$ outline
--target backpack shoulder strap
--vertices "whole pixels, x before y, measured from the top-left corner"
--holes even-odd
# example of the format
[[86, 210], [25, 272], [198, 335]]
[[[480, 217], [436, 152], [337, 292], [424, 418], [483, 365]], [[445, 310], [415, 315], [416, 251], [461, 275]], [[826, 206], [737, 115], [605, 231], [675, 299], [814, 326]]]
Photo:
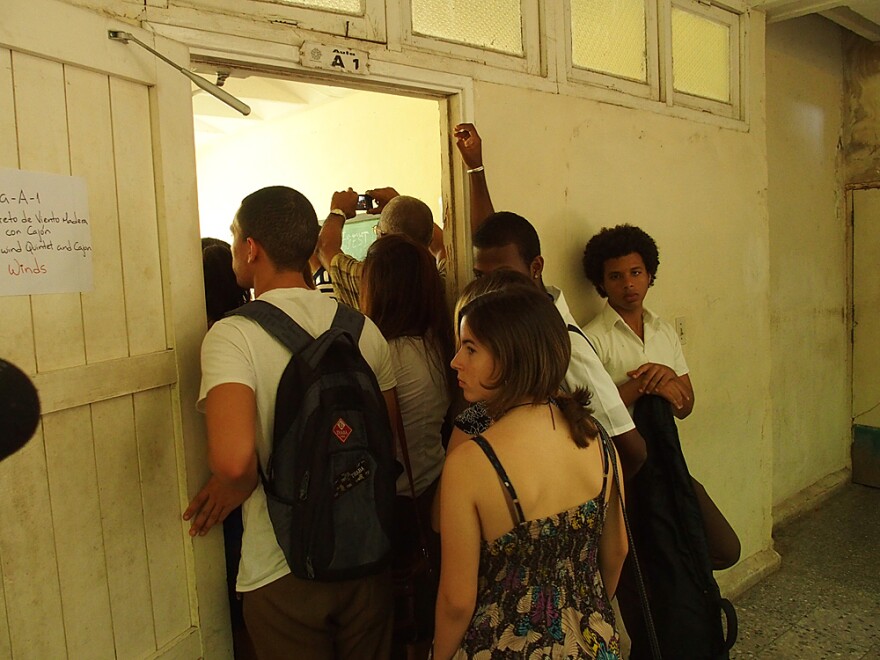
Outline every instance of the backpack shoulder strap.
[[598, 354], [598, 352], [593, 344], [583, 331], [577, 326], [573, 324], [568, 324], [567, 328], [570, 333], [574, 333], [584, 338], [593, 350], [595, 352]]
[[244, 305], [230, 312], [228, 316], [237, 315], [249, 318], [259, 324], [262, 328], [295, 354], [299, 354], [316, 340], [288, 315], [276, 306], [265, 301], [255, 300]]
[[359, 341], [365, 322], [365, 316], [361, 313], [353, 308], [343, 303], [338, 303], [336, 313], [333, 320], [332, 327], [338, 328], [350, 334], [354, 340], [356, 345]]

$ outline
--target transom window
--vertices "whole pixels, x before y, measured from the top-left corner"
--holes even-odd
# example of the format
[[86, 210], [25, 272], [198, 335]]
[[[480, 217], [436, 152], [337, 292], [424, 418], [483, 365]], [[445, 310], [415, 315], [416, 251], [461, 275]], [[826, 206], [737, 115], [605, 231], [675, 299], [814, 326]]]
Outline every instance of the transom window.
[[477, 2], [470, 0], [411, 0], [412, 22], [412, 32], [416, 34], [514, 55], [523, 55], [521, 0], [484, 0]]
[[726, 0], [723, 7], [703, 0], [565, 0], [568, 53], [568, 79], [651, 99], [675, 106], [682, 106], [736, 119], [740, 118], [741, 14], [730, 9], [738, 0]]

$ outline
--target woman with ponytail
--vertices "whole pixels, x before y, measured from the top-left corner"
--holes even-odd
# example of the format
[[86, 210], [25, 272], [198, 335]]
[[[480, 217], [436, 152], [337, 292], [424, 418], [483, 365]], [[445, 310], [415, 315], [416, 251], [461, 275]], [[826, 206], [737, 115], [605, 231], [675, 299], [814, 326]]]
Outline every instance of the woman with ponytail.
[[611, 603], [627, 548], [620, 501], [619, 464], [609, 442], [603, 442], [588, 409], [589, 394], [581, 389], [568, 396], [559, 390], [571, 356], [568, 330], [551, 300], [533, 286], [513, 286], [479, 296], [462, 307], [458, 316], [460, 348], [452, 362], [466, 401], [483, 401], [492, 422], [488, 429], [449, 451], [442, 477], [440, 516], [442, 561], [434, 646], [434, 658], [510, 657], [619, 658], [619, 644]]

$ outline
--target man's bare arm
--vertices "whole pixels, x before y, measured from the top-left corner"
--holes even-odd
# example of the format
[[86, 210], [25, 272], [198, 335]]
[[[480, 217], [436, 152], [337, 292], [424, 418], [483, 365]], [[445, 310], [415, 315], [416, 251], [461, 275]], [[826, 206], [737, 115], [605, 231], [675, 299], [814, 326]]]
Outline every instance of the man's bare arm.
[[470, 123], [463, 123], [455, 126], [453, 130], [453, 134], [456, 140], [456, 145], [468, 169], [480, 171], [469, 172], [468, 176], [470, 188], [471, 234], [475, 233], [486, 219], [495, 212], [490, 195], [483, 166], [481, 139], [474, 125]]
[[693, 411], [694, 399], [693, 389], [688, 373], [678, 377], [671, 368], [665, 365], [653, 363], [645, 363], [633, 371], [627, 372], [630, 379], [618, 387], [621, 398], [627, 406], [633, 405], [643, 394], [656, 394], [671, 402], [674, 416], [682, 420]]
[[627, 480], [633, 477], [639, 470], [647, 459], [647, 452], [645, 442], [638, 431], [634, 428], [611, 438], [618, 452], [623, 473], [623, 478]]
[[329, 271], [333, 257], [342, 252], [342, 231], [346, 220], [355, 217], [358, 194], [349, 188], [345, 191], [338, 191], [334, 193], [331, 200], [330, 209], [343, 211], [344, 216], [337, 213], [330, 213], [325, 220], [318, 237], [317, 248], [318, 258], [322, 266]]
[[254, 392], [248, 386], [237, 383], [225, 383], [212, 388], [207, 395], [205, 412], [208, 441], [208, 460], [212, 475], [208, 482], [192, 500], [183, 515], [184, 520], [192, 520], [190, 535], [204, 535], [215, 525], [223, 521], [231, 511], [242, 504], [254, 490], [258, 482], [257, 461], [255, 445], [256, 402]]
[[375, 188], [366, 191], [366, 194], [371, 196], [376, 204], [376, 208], [372, 211], [375, 213], [381, 213], [389, 202], [400, 194], [392, 187], [384, 187], [382, 188]]

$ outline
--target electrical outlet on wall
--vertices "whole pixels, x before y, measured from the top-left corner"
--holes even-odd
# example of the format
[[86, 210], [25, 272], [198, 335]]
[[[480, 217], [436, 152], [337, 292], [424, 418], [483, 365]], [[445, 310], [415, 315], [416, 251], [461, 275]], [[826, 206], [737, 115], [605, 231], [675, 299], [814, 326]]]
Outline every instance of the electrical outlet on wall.
[[679, 340], [682, 345], [686, 344], [687, 339], [686, 322], [685, 317], [675, 317], [675, 327]]

